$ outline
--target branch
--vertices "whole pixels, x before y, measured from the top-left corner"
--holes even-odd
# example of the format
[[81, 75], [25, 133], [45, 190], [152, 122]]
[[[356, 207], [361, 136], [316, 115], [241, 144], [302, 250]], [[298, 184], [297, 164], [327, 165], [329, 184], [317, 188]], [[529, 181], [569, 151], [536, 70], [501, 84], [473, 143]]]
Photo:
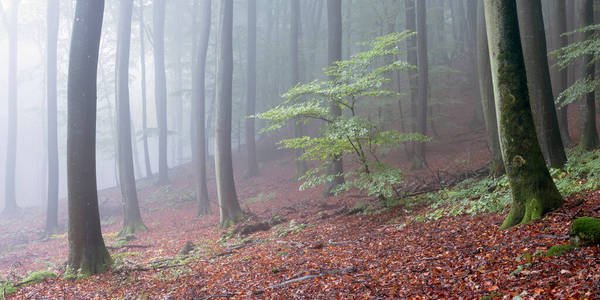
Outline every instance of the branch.
[[124, 245], [122, 246], [117, 247], [113, 246], [106, 246], [107, 249], [112, 250], [116, 250], [126, 248], [149, 248], [153, 246], [147, 245]]

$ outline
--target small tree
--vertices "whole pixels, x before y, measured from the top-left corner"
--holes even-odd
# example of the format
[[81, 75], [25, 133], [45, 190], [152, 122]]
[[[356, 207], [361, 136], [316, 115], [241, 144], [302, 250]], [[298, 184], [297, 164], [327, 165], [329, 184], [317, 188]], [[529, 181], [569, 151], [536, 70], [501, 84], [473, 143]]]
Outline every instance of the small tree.
[[[405, 71], [414, 68], [406, 62], [398, 61], [379, 67], [373, 65], [382, 58], [398, 54], [397, 44], [414, 34], [407, 31], [379, 37], [370, 43], [371, 49], [354, 55], [351, 59], [337, 62], [326, 71], [329, 80], [318, 80], [305, 84], [299, 84], [283, 95], [285, 99], [283, 104], [255, 117], [268, 121], [269, 125], [262, 131], [275, 130], [284, 126], [287, 121], [306, 122], [310, 119], [320, 120], [325, 122], [320, 135], [313, 137], [306, 136], [282, 140], [283, 149], [304, 149], [304, 154], [298, 159], [322, 162], [299, 178], [304, 181], [300, 189], [329, 182], [336, 176], [344, 176], [345, 182], [334, 189], [335, 194], [353, 188], [364, 190], [382, 200], [388, 199], [394, 195], [393, 185], [400, 183], [402, 176], [401, 171], [390, 167], [381, 161], [377, 154], [379, 149], [393, 147], [407, 141], [424, 142], [428, 139], [421, 134], [402, 134], [395, 130], [382, 131], [379, 125], [359, 115], [360, 104], [369, 99], [375, 100], [381, 97], [399, 96], [396, 92], [383, 89], [385, 83], [389, 80], [385, 76], [386, 72], [393, 70]], [[326, 174], [327, 160], [332, 157], [339, 157], [347, 155], [355, 159], [360, 167], [340, 174]], [[329, 107], [333, 105], [340, 107], [342, 113], [339, 117], [331, 113]]]

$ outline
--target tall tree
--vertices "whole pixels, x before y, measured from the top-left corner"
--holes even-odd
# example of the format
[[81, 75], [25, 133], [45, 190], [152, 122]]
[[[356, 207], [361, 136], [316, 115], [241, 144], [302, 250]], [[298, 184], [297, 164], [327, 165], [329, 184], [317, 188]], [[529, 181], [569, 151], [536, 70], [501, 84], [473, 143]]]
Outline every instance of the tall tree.
[[480, 95], [479, 81], [476, 77], [478, 73], [477, 60], [477, 20], [479, 12], [478, 8], [478, 0], [466, 0], [467, 10], [467, 19], [468, 39], [466, 42], [468, 46], [468, 55], [470, 58], [471, 71], [469, 73], [469, 80], [471, 84], [472, 95], [475, 102], [473, 106], [473, 117], [470, 124], [475, 127], [481, 127], [484, 123], [483, 111], [482, 104], [480, 100], [481, 96]]
[[547, 165], [556, 168], [562, 168], [566, 162], [566, 156], [560, 134], [551, 83], [548, 62], [546, 42], [541, 0], [517, 0], [521, 36], [523, 47], [523, 53], [527, 75], [527, 80], [532, 111], [539, 143], [545, 158]]
[[516, 0], [484, 0], [489, 50], [496, 106], [502, 153], [505, 166], [513, 196], [510, 212], [502, 224], [502, 229], [525, 223], [538, 219], [548, 212], [563, 205], [563, 200], [554, 183], [545, 164], [541, 150], [537, 140], [529, 99], [524, 61], [522, 52], [516, 4]]
[[[290, 48], [291, 70], [291, 83], [292, 87], [299, 83], [299, 59], [298, 54], [299, 50], [300, 26], [301, 28], [300, 19], [300, 5], [299, 0], [291, 0], [290, 3], [291, 22], [290, 31]], [[300, 149], [296, 149], [296, 176], [298, 177], [304, 175], [308, 169], [305, 161], [298, 158], [305, 152]], [[304, 136], [304, 130], [302, 122], [294, 122], [294, 136], [297, 138]]]
[[[327, 0], [328, 37], [328, 62], [329, 66], [342, 59], [342, 5], [341, 0]], [[332, 180], [328, 182], [323, 192], [323, 197], [328, 197], [332, 195], [335, 188], [344, 182], [343, 173], [343, 162], [341, 156], [335, 156], [330, 158], [329, 164], [327, 168], [327, 174], [334, 177]], [[329, 109], [330, 114], [335, 118], [341, 116], [341, 108], [333, 100]]]
[[[566, 1], [562, 0], [553, 0], [552, 15], [552, 23], [551, 27], [552, 33], [552, 43], [554, 49], [559, 49], [568, 45], [568, 37], [562, 34], [567, 33]], [[556, 65], [555, 59], [551, 59], [551, 78], [554, 96], [559, 95], [568, 86], [568, 73], [567, 69], [562, 69]], [[572, 145], [573, 143], [569, 134], [569, 127], [567, 115], [568, 110], [567, 107], [557, 107], [557, 115], [561, 138], [564, 145]]]
[[[596, 126], [595, 97], [595, 93], [592, 91], [586, 95], [580, 104], [581, 136], [579, 146], [584, 149], [589, 150], [599, 147], [599, 139]], [[579, 27], [585, 27], [593, 24], [593, 0], [583, 0], [579, 7]], [[592, 79], [594, 76], [595, 66], [592, 55], [585, 55], [581, 64], [582, 72], [582, 78], [588, 78]], [[581, 40], [589, 40], [594, 33], [591, 31], [587, 31], [580, 34], [582, 35]]]
[[145, 34], [144, 11], [144, 0], [140, 0], [139, 9], [139, 22], [140, 54], [141, 76], [141, 85], [142, 107], [142, 138], [145, 164], [146, 178], [152, 178], [152, 170], [150, 160], [148, 144], [148, 137], [147, 133], [148, 129], [147, 124], [147, 99], [146, 76], [145, 41]]
[[142, 220], [138, 202], [133, 163], [129, 94], [129, 66], [131, 35], [131, 28], [133, 5], [133, 0], [120, 0], [119, 25], [117, 40], [118, 45], [116, 58], [117, 78], [117, 83], [116, 87], [117, 93], [117, 119], [118, 147], [117, 155], [120, 185], [124, 211], [123, 225], [120, 235], [126, 236], [147, 229]]
[[104, 6], [104, 0], [77, 0], [70, 50], [68, 77], [68, 124], [67, 139], [68, 211], [69, 221], [68, 231], [69, 247], [68, 270], [73, 273], [92, 274], [104, 272], [109, 269], [112, 261], [102, 238], [98, 204], [96, 177], [96, 154], [95, 150], [96, 124], [97, 71], [99, 48]]
[[220, 225], [226, 226], [239, 220], [243, 214], [238, 201], [234, 182], [232, 158], [231, 143], [232, 111], [232, 92], [233, 58], [232, 40], [233, 30], [233, 0], [221, 0], [220, 25], [220, 43], [218, 59], [217, 87], [216, 122], [216, 130], [215, 165], [217, 188], [218, 200], [220, 211]]
[[[417, 30], [417, 43], [418, 55], [417, 59], [418, 63], [418, 97], [416, 119], [416, 132], [426, 136], [427, 134], [428, 81], [429, 82], [427, 34], [426, 15], [426, 0], [418, 0], [416, 6]], [[417, 143], [415, 146], [415, 153], [413, 161], [413, 168], [419, 169], [426, 166], [426, 152], [425, 143]]]
[[59, 183], [58, 153], [57, 106], [57, 47], [59, 23], [59, 0], [49, 0], [47, 3], [47, 51], [46, 55], [47, 105], [47, 149], [48, 161], [47, 178], [48, 182], [47, 187], [47, 200], [46, 223], [45, 234], [50, 235], [56, 233], [58, 226], [58, 205]]
[[500, 145], [495, 105], [494, 102], [494, 94], [491, 74], [487, 35], [485, 21], [485, 16], [483, 12], [483, 3], [479, 3], [480, 13], [478, 14], [477, 37], [477, 61], [479, 84], [480, 94], [484, 115], [483, 113], [487, 134], [488, 146], [491, 153], [491, 159], [490, 174], [495, 177], [502, 175], [504, 172], [504, 167]]
[[[255, 114], [256, 98], [256, 32], [257, 28], [256, 7], [256, 0], [247, 0], [247, 20], [248, 24], [247, 41], [247, 73], [246, 80], [247, 84], [246, 99], [246, 115], [250, 116]], [[255, 139], [255, 122], [254, 118], [246, 118], [245, 122], [247, 154], [247, 176], [253, 177], [259, 174], [256, 152]]]
[[18, 14], [19, 0], [12, 0], [8, 17], [4, 9], [0, 4], [0, 11], [8, 36], [9, 51], [8, 78], [8, 130], [7, 147], [5, 169], [5, 202], [4, 213], [10, 214], [18, 211], [18, 206], [16, 201], [15, 184], [16, 167], [17, 133], [18, 102], [17, 91], [18, 86], [17, 71], [18, 49], [17, 45], [18, 39]]
[[[408, 71], [410, 94], [411, 132], [417, 132], [417, 111], [418, 95], [417, 70], [412, 69]], [[406, 29], [411, 32], [416, 32], [416, 21], [415, 0], [405, 0], [405, 9]], [[415, 66], [417, 65], [417, 38], [414, 36], [408, 38], [406, 43], [407, 47], [407, 61], [410, 65]], [[409, 152], [412, 159], [415, 154], [416, 144], [413, 144]]]
[[166, 80], [164, 52], [164, 36], [165, 14], [165, 0], [153, 0], [153, 18], [154, 36], [153, 40], [154, 50], [155, 97], [156, 109], [159, 137], [159, 170], [157, 184], [161, 185], [168, 184], [169, 180], [168, 175], [167, 152], [167, 99]]
[[196, 144], [193, 148], [193, 156], [196, 178], [196, 196], [199, 204], [198, 215], [205, 215], [211, 213], [207, 186], [206, 169], [206, 137], [205, 114], [206, 92], [205, 85], [206, 63], [210, 33], [211, 19], [211, 0], [202, 0], [202, 7], [201, 22], [199, 43], [197, 51], [196, 65], [193, 72], [192, 105], [194, 113], [193, 120], [193, 124], [195, 136], [193, 140]]

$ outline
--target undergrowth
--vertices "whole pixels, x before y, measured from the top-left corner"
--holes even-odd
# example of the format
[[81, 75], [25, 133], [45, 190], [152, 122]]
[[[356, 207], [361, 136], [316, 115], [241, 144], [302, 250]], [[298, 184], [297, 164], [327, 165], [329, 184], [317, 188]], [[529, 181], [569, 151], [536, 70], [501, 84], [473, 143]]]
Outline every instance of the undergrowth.
[[[510, 203], [511, 197], [508, 179], [505, 175], [498, 178], [487, 177], [482, 179], [468, 179], [452, 187], [408, 199], [404, 199], [403, 203], [409, 207], [419, 205], [429, 205], [430, 209], [424, 214], [414, 216], [410, 221], [417, 222], [422, 222], [439, 219], [448, 216], [455, 216], [464, 214], [475, 215], [485, 213], [496, 213], [505, 211]], [[600, 151], [584, 151], [577, 149], [567, 149], [568, 161], [563, 169], [551, 169], [550, 172], [559, 191], [565, 197], [588, 190], [593, 190], [600, 187]]]

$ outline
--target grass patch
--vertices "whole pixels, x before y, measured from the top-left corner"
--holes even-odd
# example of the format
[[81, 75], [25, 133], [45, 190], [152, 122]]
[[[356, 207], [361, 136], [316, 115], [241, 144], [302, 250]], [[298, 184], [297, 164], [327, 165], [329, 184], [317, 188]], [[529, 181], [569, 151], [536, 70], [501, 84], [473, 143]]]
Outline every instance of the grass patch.
[[557, 245], [553, 246], [549, 249], [546, 251], [545, 256], [549, 257], [556, 256], [561, 256], [566, 253], [569, 252], [575, 248], [572, 245], [568, 244], [564, 244], [562, 245]]
[[260, 193], [254, 197], [253, 197], [246, 199], [245, 203], [247, 204], [251, 204], [255, 203], [264, 202], [273, 199], [277, 197], [277, 194], [273, 192], [267, 193], [262, 193], [263, 192]]

